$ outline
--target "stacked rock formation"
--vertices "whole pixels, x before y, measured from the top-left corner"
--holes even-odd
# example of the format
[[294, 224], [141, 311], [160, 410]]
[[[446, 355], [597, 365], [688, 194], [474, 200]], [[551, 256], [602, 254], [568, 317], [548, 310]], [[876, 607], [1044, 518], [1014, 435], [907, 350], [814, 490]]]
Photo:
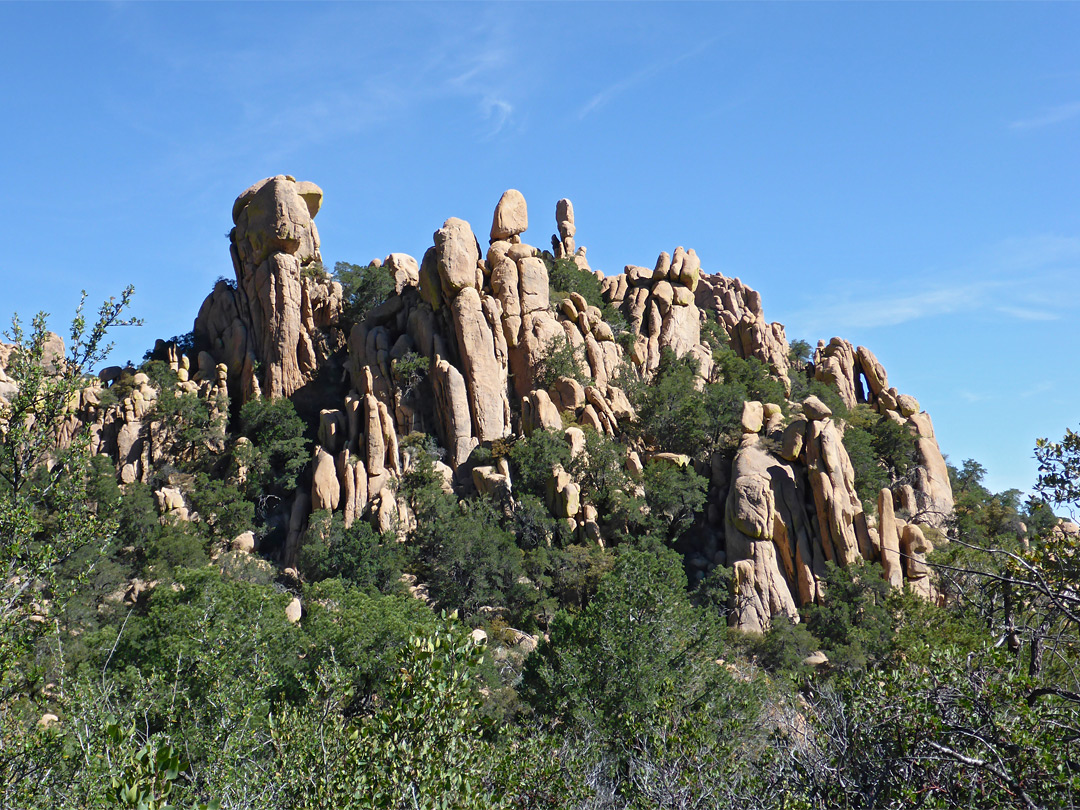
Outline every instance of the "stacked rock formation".
[[[562, 431], [564, 414], [581, 424], [615, 436], [619, 421], [634, 418], [626, 395], [610, 383], [622, 360], [611, 329], [597, 309], [575, 293], [553, 308], [543, 253], [521, 241], [529, 222], [526, 204], [519, 192], [510, 189], [495, 207], [487, 252], [482, 252], [470, 224], [452, 217], [437, 230], [420, 264], [406, 254], [392, 254], [379, 264], [394, 277], [396, 293], [352, 327], [346, 345], [350, 390], [341, 409], [322, 411], [310, 491], [297, 493], [285, 554], [286, 562], [294, 559], [302, 540], [308, 511], [342, 509], [347, 524], [368, 513], [383, 531], [406, 525], [411, 519], [403, 503], [396, 503], [388, 483], [408, 467], [397, 437], [412, 432], [432, 433], [446, 452], [445, 476], [459, 486], [490, 493], [511, 491], [510, 471], [505, 465], [465, 467], [474, 448], [536, 427]], [[550, 351], [565, 344], [579, 350], [582, 374], [593, 378], [589, 386], [564, 377], [548, 390], [536, 387], [536, 371]], [[426, 360], [431, 396], [412, 390], [397, 372], [398, 364], [410, 358]], [[572, 497], [563, 508], [563, 517], [583, 526], [589, 523], [580, 503], [571, 510]]]
[[702, 276], [696, 291], [696, 303], [703, 311], [715, 313], [715, 317], [727, 332], [732, 349], [743, 359], [756, 358], [784, 385], [790, 395], [789, 369], [790, 348], [782, 324], [765, 322], [760, 294], [742, 283], [739, 278], [731, 279], [718, 274]]
[[[826, 405], [812, 395], [802, 405], [802, 414], [790, 420], [784, 428], [777, 419], [764, 426], [761, 418], [743, 418], [744, 437], [728, 480], [714, 457], [713, 491], [726, 494], [723, 513], [724, 559], [735, 571], [734, 624], [744, 630], [761, 633], [770, 626], [771, 617], [781, 612], [798, 622], [797, 607], [826, 598], [823, 577], [827, 561], [846, 568], [861, 561], [880, 562], [885, 576], [895, 588], [909, 587], [925, 598], [938, 598], [924, 555], [934, 549], [929, 535], [945, 540], [925, 515], [912, 515], [910, 523], [897, 517], [894, 502], [903, 496], [885, 488], [879, 495], [876, 514], [867, 515], [856, 494], [853, 468], [842, 440], [841, 428]], [[762, 450], [759, 431], [781, 448], [777, 456]], [[720, 523], [720, 510], [710, 509], [707, 520], [714, 524]]]
[[602, 288], [605, 299], [623, 313], [635, 338], [630, 358], [644, 375], [650, 375], [658, 366], [662, 349], [669, 348], [679, 355], [692, 354], [698, 358], [702, 379], [708, 379], [712, 365], [712, 354], [701, 342], [701, 315], [695, 303], [695, 293], [701, 278], [700, 260], [693, 249], [687, 250], [680, 246], [670, 256], [666, 251], [660, 254], [653, 269], [627, 265], [621, 275], [602, 279]]
[[[322, 274], [315, 224], [323, 193], [315, 185], [279, 175], [254, 185], [235, 201], [230, 239], [236, 283], [218, 282], [195, 319], [196, 367], [168, 343], [156, 346], [154, 356], [169, 363], [182, 390], [211, 399], [223, 426], [228, 405], [263, 397], [296, 397], [302, 389], [316, 393], [317, 442], [310, 465], [287, 510], [287, 534], [281, 562], [294, 564], [314, 511], [342, 512], [346, 527], [363, 518], [403, 536], [415, 521], [393, 485], [413, 461], [406, 434], [429, 433], [446, 454], [438, 466], [448, 491], [513, 498], [511, 471], [504, 458], [480, 466], [471, 461], [474, 449], [542, 429], [562, 433], [574, 457], [585, 450], [585, 428], [618, 438], [636, 416], [627, 395], [614, 383], [623, 373], [648, 381], [666, 349], [697, 358], [701, 384], [713, 379], [713, 351], [702, 339], [702, 324], [712, 321], [724, 328], [733, 352], [760, 361], [771, 374], [789, 386], [789, 347], [781, 324], [765, 322], [760, 295], [739, 280], [704, 274], [694, 249], [661, 253], [652, 268], [630, 265], [610, 278], [596, 272], [604, 302], [622, 312], [628, 334], [617, 335], [598, 308], [576, 292], [552, 301], [548, 263], [570, 258], [588, 273], [585, 249], [577, 245], [573, 205], [559, 200], [551, 254], [523, 242], [529, 223], [525, 198], [515, 190], [506, 191], [495, 208], [485, 251], [467, 221], [451, 217], [437, 230], [421, 261], [400, 252], [375, 263], [393, 280], [394, 293], [357, 324], [343, 322], [341, 286]], [[915, 399], [890, 388], [885, 370], [869, 350], [835, 338], [815, 351], [812, 375], [834, 389], [849, 408], [862, 403], [911, 430], [918, 442], [919, 464], [912, 482], [883, 492], [869, 515], [856, 495], [853, 469], [842, 441], [844, 424], [816, 397], [797, 404], [745, 403], [741, 442], [735, 452], [717, 452], [697, 470], [710, 479], [708, 507], [681, 547], [698, 575], [721, 563], [734, 568], [733, 622], [745, 630], [763, 632], [777, 613], [797, 620], [799, 606], [823, 599], [826, 563], [849, 566], [863, 560], [880, 562], [889, 583], [937, 598], [926, 557], [952, 504], [948, 473], [930, 421]], [[153, 408], [156, 390], [144, 374], [112, 367], [80, 395], [71, 423], [90, 425], [94, 450], [112, 457], [122, 483], [146, 480], [172, 449]], [[587, 491], [558, 467], [549, 480], [548, 506], [580, 542], [606, 543], [605, 529]], [[625, 464], [633, 479], [642, 474], [642, 457], [683, 465], [690, 459], [630, 443]], [[553, 381], [537, 373], [551, 354], [569, 348], [577, 372]], [[180, 519], [192, 516], [179, 487], [164, 487], [157, 494], [162, 513]], [[3, 376], [5, 351], [0, 345], [0, 395], [14, 383]], [[113, 404], [103, 404], [102, 385], [120, 394]], [[419, 383], [408, 369], [427, 368]], [[344, 375], [320, 374], [330, 366]]]
[[937, 443], [930, 415], [921, 410], [917, 400], [890, 387], [885, 369], [870, 350], [863, 346], [855, 347], [848, 341], [834, 336], [827, 344], [820, 340], [814, 354], [814, 377], [835, 389], [849, 409], [866, 402], [880, 414], [906, 427], [916, 436], [919, 463], [913, 483], [903, 485], [899, 493], [899, 501], [903, 508], [929, 525], [941, 528], [954, 506], [947, 466]]
[[313, 220], [322, 202], [322, 191], [315, 184], [280, 175], [256, 183], [238, 197], [233, 207], [234, 229], [229, 233], [236, 285], [220, 280], [202, 305], [194, 327], [196, 347], [227, 367], [230, 394], [243, 403], [264, 393], [272, 397], [289, 396], [315, 377], [320, 366], [344, 341], [335, 327], [341, 312], [342, 288], [322, 273], [318, 231]]

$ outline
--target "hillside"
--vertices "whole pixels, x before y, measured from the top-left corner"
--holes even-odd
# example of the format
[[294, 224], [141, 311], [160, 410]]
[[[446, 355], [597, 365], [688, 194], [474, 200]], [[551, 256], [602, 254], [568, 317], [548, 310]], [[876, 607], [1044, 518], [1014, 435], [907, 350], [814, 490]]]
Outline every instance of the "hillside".
[[[346, 310], [346, 293], [322, 268], [315, 217], [323, 199], [318, 186], [281, 176], [256, 183], [236, 200], [231, 241], [236, 282], [219, 281], [196, 317], [190, 350], [159, 342], [152, 356], [168, 363], [182, 389], [211, 400], [226, 397], [234, 409], [259, 398], [291, 398], [317, 438], [310, 469], [287, 505], [290, 531], [274, 555], [286, 568], [295, 566], [311, 511], [341, 511], [347, 528], [356, 518], [369, 518], [384, 532], [414, 520], [393, 486], [409, 463], [400, 446], [403, 437], [430, 437], [454, 493], [514, 496], [514, 477], [500, 448], [543, 429], [564, 435], [572, 454], [584, 446], [586, 428], [623, 446], [628, 476], [639, 479], [647, 463], [687, 465], [709, 482], [706, 501], [678, 539], [680, 550], [699, 573], [725, 563], [736, 571], [734, 625], [761, 632], [780, 611], [797, 621], [799, 605], [820, 600], [825, 562], [880, 561], [889, 584], [901, 588], [906, 580], [928, 599], [937, 595], [922, 559], [953, 507], [949, 478], [929, 417], [914, 398], [889, 387], [887, 373], [869, 349], [836, 338], [818, 344], [811, 363], [794, 368], [783, 326], [766, 322], [759, 294], [739, 280], [704, 273], [693, 249], [661, 253], [653, 268], [629, 265], [615, 278], [591, 273], [583, 248], [576, 248], [573, 206], [563, 199], [556, 209], [557, 232], [547, 254], [521, 241], [529, 222], [524, 198], [509, 190], [497, 205], [485, 254], [467, 222], [451, 218], [437, 232], [423, 260], [394, 253], [367, 272], [385, 274], [388, 296], [358, 318]], [[730, 399], [704, 420], [723, 423], [728, 432], [695, 442], [662, 429], [641, 420], [626, 393], [648, 385], [678, 359], [693, 358], [696, 389], [734, 377], [714, 360], [715, 350], [758, 362], [760, 392], [748, 390], [745, 403]], [[151, 481], [168, 445], [154, 434], [153, 391], [142, 381], [127, 396], [104, 410], [88, 390], [80, 419], [94, 426], [94, 450], [114, 459], [122, 483]], [[874, 508], [864, 509], [844, 437], [845, 415], [854, 408], [865, 425], [890, 420], [916, 437], [909, 468], [890, 471], [889, 492], [873, 492]], [[574, 477], [561, 471], [550, 480], [548, 506], [571, 537], [605, 546], [617, 541], [622, 528], [608, 520]], [[819, 398], [806, 399], [811, 380], [830, 391], [840, 419]], [[123, 390], [124, 370], [112, 367], [100, 376]], [[552, 289], [549, 266], [565, 288]], [[647, 403], [655, 413], [674, 403]], [[406, 377], [398, 368], [423, 369]], [[772, 402], [753, 399], [767, 390]], [[674, 356], [661, 370], [665, 351]]]
[[[766, 320], [760, 294], [740, 280], [708, 273], [693, 248], [661, 252], [654, 263], [607, 276], [590, 268], [569, 200], [557, 201], [549, 249], [527, 245], [528, 207], [520, 192], [508, 190], [496, 204], [485, 248], [467, 221], [447, 218], [420, 259], [399, 252], [367, 264], [323, 267], [316, 224], [324, 194], [314, 183], [277, 175], [250, 186], [234, 202], [229, 246], [236, 278], [216, 282], [186, 335], [156, 342], [140, 368], [109, 366], [83, 377], [129, 296], [65, 348], [43, 323], [0, 349], [8, 574], [2, 742], [8, 789], [0, 806], [156, 806], [174, 787], [184, 802], [220, 801], [222, 807], [721, 807], [1074, 806], [1080, 783], [1077, 761], [1076, 610], [1072, 562], [1080, 529], [1036, 503], [984, 490], [978, 462], [948, 467], [929, 416], [910, 393], [898, 391], [871, 350], [834, 336], [811, 347]], [[1045, 455], [1043, 489], [1068, 476], [1069, 442]], [[853, 712], [869, 725], [842, 729]]]

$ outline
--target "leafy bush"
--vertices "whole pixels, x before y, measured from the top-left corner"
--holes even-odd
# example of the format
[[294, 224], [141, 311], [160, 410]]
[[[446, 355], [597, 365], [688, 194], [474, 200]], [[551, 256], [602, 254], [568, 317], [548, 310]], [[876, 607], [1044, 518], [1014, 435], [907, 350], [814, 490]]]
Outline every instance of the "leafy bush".
[[363, 589], [391, 592], [401, 588], [400, 578], [405, 559], [403, 549], [395, 537], [378, 535], [367, 520], [357, 520], [346, 530], [341, 512], [332, 514], [324, 511], [313, 513], [309, 519], [308, 538], [299, 555], [298, 568], [305, 578], [312, 581], [337, 578]]
[[636, 390], [634, 403], [638, 418], [634, 424], [638, 435], [654, 447], [661, 447], [666, 451], [696, 456], [708, 450], [710, 443], [709, 428], [713, 414], [708, 410], [705, 392], [699, 391], [695, 385], [699, 362], [692, 356], [677, 357], [671, 349], [663, 348], [656, 372], [648, 384], [643, 384]]
[[565, 470], [570, 464], [570, 450], [564, 434], [545, 430], [535, 430], [532, 435], [515, 442], [508, 455], [515, 491], [528, 493], [541, 499], [545, 497], [547, 486], [555, 466], [560, 464]]
[[519, 547], [525, 550], [532, 550], [552, 545], [558, 537], [558, 545], [562, 545], [564, 538], [569, 534], [564, 523], [559, 521], [552, 516], [543, 498], [526, 492], [518, 497], [514, 505], [509, 527], [513, 534]]
[[180, 567], [196, 568], [207, 564], [209, 560], [206, 547], [206, 540], [194, 523], [177, 522], [158, 527], [146, 541], [145, 551], [148, 567], [159, 576]]
[[410, 352], [392, 362], [392, 373], [402, 396], [409, 397], [427, 377], [430, 363], [429, 358], [414, 352]]
[[601, 283], [593, 273], [581, 269], [571, 256], [553, 261], [545, 255], [545, 261], [548, 267], [550, 300], [556, 302], [574, 292], [580, 294], [588, 305], [597, 307], [601, 312], [602, 317], [617, 333], [627, 329], [625, 317], [602, 298]]
[[212, 538], [221, 541], [229, 541], [238, 535], [253, 528], [255, 515], [255, 505], [250, 501], [246, 500], [238, 489], [225, 481], [200, 472], [196, 475], [195, 484], [189, 495], [192, 505], [199, 515], [202, 523], [209, 531]]
[[730, 385], [735, 385], [746, 391], [745, 399], [774, 403], [782, 406], [786, 405], [786, 392], [782, 383], [770, 376], [766, 367], [756, 358], [742, 359], [732, 349], [722, 349], [714, 352], [714, 373], [724, 382]]
[[796, 339], [789, 342], [789, 360], [792, 366], [796, 368], [801, 369], [811, 362], [813, 354], [813, 350], [809, 342], [801, 339]]
[[588, 604], [595, 594], [603, 578], [612, 568], [615, 562], [615, 554], [596, 545], [570, 545], [553, 553], [551, 567], [552, 591], [562, 606], [572, 609], [579, 609]]
[[584, 346], [575, 347], [565, 335], [552, 339], [545, 348], [544, 354], [536, 365], [535, 374], [536, 388], [550, 389], [560, 377], [567, 377], [575, 380], [584, 385], [590, 385], [592, 380], [585, 370], [589, 368], [585, 358]]
[[722, 325], [716, 317], [708, 317], [701, 323], [701, 342], [714, 352], [730, 347], [730, 338], [723, 324]]
[[648, 508], [648, 518], [645, 525], [646, 532], [666, 541], [674, 542], [692, 525], [705, 504], [709, 483], [707, 479], [697, 474], [691, 465], [683, 466], [651, 461], [645, 467], [642, 481], [645, 494], [645, 502]]
[[866, 503], [875, 503], [880, 490], [902, 481], [914, 468], [917, 463], [917, 446], [915, 438], [910, 429], [883, 415], [878, 415], [867, 405], [860, 404], [849, 412], [843, 440], [855, 473], [855, 483], [858, 496]]
[[374, 593], [369, 589], [359, 588], [341, 579], [330, 579], [305, 586], [304, 593], [305, 614], [302, 624], [303, 638], [308, 650], [304, 663], [309, 675], [314, 675], [319, 668], [335, 664], [341, 667], [343, 676], [349, 678], [357, 688], [356, 699], [360, 701], [378, 691], [393, 676], [395, 659], [405, 648], [411, 635], [432, 629], [436, 619], [427, 605], [407, 595]]
[[343, 286], [343, 314], [346, 319], [355, 323], [362, 323], [369, 312], [390, 297], [394, 291], [394, 281], [386, 268], [372, 264], [363, 266], [342, 262], [336, 262], [332, 276]]
[[307, 463], [309, 456], [309, 443], [305, 437], [306, 425], [296, 413], [293, 402], [284, 398], [251, 400], [242, 407], [239, 414], [238, 433], [251, 442], [236, 444], [234, 452], [237, 462], [246, 469], [245, 494], [255, 499], [268, 494], [285, 494], [295, 489], [297, 476]]
[[162, 388], [156, 403], [156, 413], [161, 422], [169, 459], [173, 465], [188, 472], [204, 471], [209, 472], [217, 463], [224, 445], [226, 423], [224, 413], [215, 409], [210, 401], [195, 393], [182, 390], [170, 385]]
[[274, 728], [275, 773], [292, 775], [285, 785], [284, 806], [299, 808], [371, 807], [392, 810], [485, 810], [507, 806], [488, 787], [497, 752], [485, 738], [485, 727], [480, 717], [479, 681], [483, 651], [451, 617], [443, 617], [434, 627], [410, 638], [371, 711], [359, 718], [350, 714], [355, 697], [341, 666], [325, 667], [309, 688], [311, 698], [304, 709], [281, 711]]
[[845, 669], [862, 669], [879, 663], [892, 651], [896, 617], [895, 611], [890, 603], [892, 593], [882, 574], [880, 566], [875, 563], [866, 563], [843, 569], [830, 562], [826, 566], [824, 581], [827, 597], [822, 604], [813, 603], [802, 608], [807, 629], [815, 638], [820, 640], [832, 666]]
[[550, 628], [550, 637], [527, 662], [523, 696], [544, 716], [617, 734], [634, 718], [643, 719], [664, 712], [678, 712], [712, 696], [723, 687], [726, 672], [714, 664], [719, 652], [720, 630], [709, 613], [691, 605], [686, 592], [687, 583], [680, 556], [668, 550], [654, 552], [620, 549], [614, 568], [602, 579], [598, 592], [578, 616], [561, 613]]
[[641, 504], [633, 498], [629, 475], [626, 469], [626, 446], [590, 428], [584, 428], [585, 441], [584, 450], [571, 460], [567, 469], [573, 480], [578, 483], [586, 500], [597, 508], [601, 522], [615, 522], [625, 524], [636, 520], [640, 513]]
[[516, 617], [527, 623], [526, 613], [536, 599], [534, 588], [523, 582], [522, 553], [511, 535], [502, 528], [500, 515], [488, 500], [480, 498], [459, 505], [455, 497], [445, 495], [434, 500], [431, 508], [423, 513], [417, 513], [418, 529], [417, 565], [435, 603], [439, 608], [460, 609], [468, 617], [484, 606], [507, 608]]
[[748, 635], [745, 641], [749, 650], [759, 663], [774, 675], [786, 675], [797, 678], [807, 676], [811, 669], [802, 663], [806, 657], [822, 648], [821, 642], [808, 630], [805, 623], [794, 624], [786, 614], [780, 614], [772, 618], [770, 629], [760, 637]]

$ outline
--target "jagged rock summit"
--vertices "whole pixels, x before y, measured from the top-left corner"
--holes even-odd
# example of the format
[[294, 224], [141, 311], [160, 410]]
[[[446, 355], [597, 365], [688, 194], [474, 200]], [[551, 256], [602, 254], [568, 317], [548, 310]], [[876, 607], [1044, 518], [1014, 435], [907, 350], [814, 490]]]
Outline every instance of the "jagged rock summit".
[[[280, 175], [254, 184], [233, 204], [230, 248], [236, 281], [219, 281], [203, 304], [194, 323], [195, 362], [160, 341], [154, 353], [167, 360], [184, 389], [213, 400], [221, 410], [258, 398], [294, 397], [303, 389], [317, 402], [317, 443], [307, 472], [287, 508], [288, 534], [278, 562], [294, 566], [312, 510], [341, 511], [346, 525], [368, 519], [381, 530], [406, 534], [413, 518], [394, 485], [413, 460], [402, 436], [429, 434], [445, 454], [438, 466], [449, 491], [512, 497], [511, 471], [503, 457], [488, 465], [471, 462], [475, 448], [546, 430], [564, 434], [573, 454], [583, 452], [586, 429], [619, 438], [638, 416], [618, 379], [651, 380], [666, 350], [696, 358], [700, 386], [714, 377], [713, 350], [703, 338], [703, 327], [722, 330], [737, 356], [757, 359], [791, 394], [792, 358], [783, 325], [766, 321], [760, 295], [739, 280], [704, 272], [696, 251], [680, 246], [659, 254], [653, 266], [626, 265], [622, 272], [608, 276], [589, 268], [569, 200], [558, 200], [550, 252], [521, 241], [529, 225], [527, 203], [519, 191], [507, 190], [495, 207], [485, 250], [468, 222], [452, 217], [437, 228], [421, 260], [396, 251], [377, 263], [393, 282], [393, 293], [361, 322], [346, 322], [342, 287], [322, 270], [316, 218], [323, 194], [315, 184]], [[824, 565], [879, 560], [890, 583], [938, 598], [925, 558], [953, 506], [948, 472], [928, 416], [913, 398], [890, 387], [885, 369], [869, 350], [834, 337], [818, 344], [808, 373], [835, 391], [847, 408], [865, 404], [916, 436], [919, 466], [909, 482], [882, 491], [869, 514], [856, 494], [853, 467], [842, 440], [845, 426], [823, 402], [745, 403], [739, 447], [694, 462], [709, 482], [707, 506], [680, 546], [693, 573], [728, 564], [734, 571], [733, 624], [760, 633], [778, 613], [798, 620], [798, 606], [824, 599]], [[103, 407], [99, 391], [129, 373], [116, 369], [85, 390], [71, 417], [91, 426], [94, 450], [112, 457], [122, 482], [146, 480], [170, 449], [153, 414], [154, 389], [136, 373], [122, 400]], [[556, 467], [548, 487], [548, 507], [582, 543], [608, 543], [608, 527], [578, 480]], [[598, 305], [577, 292], [552, 300], [548, 267], [561, 260], [595, 276], [604, 305], [620, 313], [626, 324], [610, 324]], [[648, 459], [686, 465], [690, 459], [639, 442], [626, 445], [626, 468], [637, 477]], [[541, 384], [544, 362], [567, 346], [580, 373]], [[397, 372], [405, 357], [424, 361], [429, 385], [422, 390]], [[159, 491], [162, 513], [188, 516], [183, 491]]]
[[229, 245], [237, 283], [219, 282], [203, 304], [193, 328], [196, 344], [227, 369], [231, 392], [246, 401], [263, 393], [271, 397], [290, 396], [313, 378], [319, 365], [343, 344], [343, 338], [336, 326], [342, 310], [342, 286], [312, 271], [321, 265], [319, 236], [314, 221], [322, 202], [322, 190], [315, 184], [280, 175], [258, 182], [239, 195], [233, 207]]

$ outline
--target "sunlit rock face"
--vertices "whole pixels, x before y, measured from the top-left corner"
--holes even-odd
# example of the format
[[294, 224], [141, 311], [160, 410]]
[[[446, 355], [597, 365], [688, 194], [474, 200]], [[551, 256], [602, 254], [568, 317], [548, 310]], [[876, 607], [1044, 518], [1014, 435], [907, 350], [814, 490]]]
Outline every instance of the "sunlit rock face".
[[322, 271], [318, 232], [314, 220], [322, 202], [322, 191], [315, 184], [280, 175], [258, 182], [238, 196], [232, 211], [234, 227], [229, 235], [236, 283], [219, 282], [203, 304], [194, 327], [196, 346], [227, 366], [231, 394], [244, 402], [263, 393], [269, 397], [288, 397], [313, 379], [331, 353], [342, 346], [344, 338], [336, 328], [341, 314], [342, 288]]
[[[709, 334], [722, 334], [736, 356], [759, 361], [790, 395], [794, 361], [782, 325], [766, 321], [760, 295], [742, 281], [704, 272], [696, 251], [679, 246], [647, 266], [629, 264], [610, 277], [589, 269], [570, 200], [558, 200], [549, 252], [524, 242], [530, 219], [525, 197], [511, 188], [496, 203], [484, 249], [469, 222], [451, 216], [435, 231], [420, 260], [398, 251], [371, 264], [392, 283], [393, 293], [357, 323], [345, 322], [342, 287], [323, 272], [315, 220], [324, 196], [315, 184], [277, 175], [250, 186], [233, 204], [230, 246], [236, 282], [218, 281], [194, 323], [195, 356], [188, 358], [169, 343], [156, 346], [154, 356], [168, 362], [183, 390], [210, 399], [219, 414], [257, 397], [317, 397], [305, 411], [317, 440], [309, 466], [292, 498], [280, 507], [286, 536], [280, 561], [291, 566], [307, 538], [311, 511], [340, 511], [347, 526], [360, 519], [403, 538], [414, 521], [395, 484], [415, 461], [417, 436], [442, 453], [437, 468], [448, 493], [514, 498], [514, 483], [505, 457], [492, 451], [543, 429], [563, 435], [575, 458], [585, 451], [588, 430], [626, 441], [626, 469], [638, 483], [648, 462], [687, 465], [691, 459], [648, 444], [630, 426], [638, 416], [619, 380], [650, 383], [665, 350], [697, 359], [697, 387], [717, 379]], [[917, 445], [917, 465], [905, 482], [881, 491], [875, 505], [860, 503], [844, 438], [845, 422], [816, 397], [785, 404], [750, 402], [743, 407], [739, 447], [698, 462], [698, 473], [710, 479], [707, 506], [679, 546], [696, 578], [720, 564], [734, 569], [732, 624], [761, 633], [779, 613], [798, 621], [800, 606], [825, 599], [824, 566], [880, 562], [888, 582], [934, 600], [939, 597], [925, 559], [954, 505], [947, 470], [929, 416], [914, 398], [890, 387], [886, 370], [869, 349], [834, 337], [818, 343], [808, 375], [833, 389], [848, 409], [863, 405], [910, 431]], [[72, 425], [90, 425], [93, 449], [114, 459], [120, 481], [146, 480], [171, 450], [154, 413], [155, 388], [136, 375], [120, 401], [101, 406], [100, 387], [114, 385], [132, 371], [104, 369], [100, 385], [88, 387], [72, 411]], [[608, 544], [615, 536], [582, 484], [558, 467], [548, 483], [547, 506], [578, 543]], [[593, 273], [605, 311], [578, 292], [553, 294], [551, 267]], [[194, 519], [179, 488], [157, 493], [163, 514]], [[569, 365], [555, 379], [541, 372], [558, 351]], [[15, 385], [3, 372], [10, 353], [0, 344], [0, 397]], [[422, 385], [401, 371], [402, 364], [424, 368]], [[490, 464], [471, 457], [480, 446], [491, 453]], [[623, 317], [604, 320], [608, 305]]]

